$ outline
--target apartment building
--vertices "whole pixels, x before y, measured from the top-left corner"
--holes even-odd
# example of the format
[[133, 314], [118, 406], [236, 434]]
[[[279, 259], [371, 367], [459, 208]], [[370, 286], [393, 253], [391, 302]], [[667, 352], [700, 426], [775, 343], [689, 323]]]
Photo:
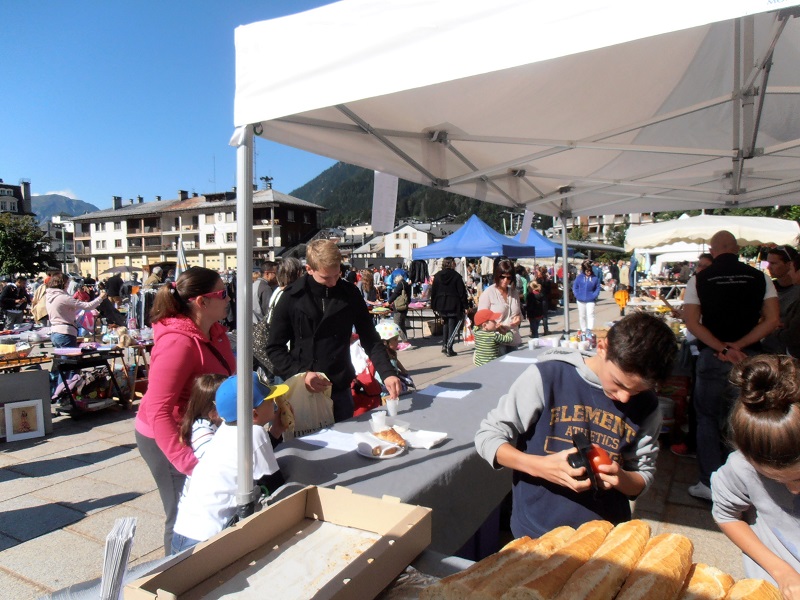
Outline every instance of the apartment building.
[[[76, 260], [82, 273], [90, 272], [95, 276], [110, 268], [123, 265], [140, 268], [159, 263], [176, 261], [179, 241], [181, 239], [189, 266], [201, 266], [216, 270], [237, 269], [236, 247], [236, 191], [231, 191], [204, 195], [190, 194], [184, 190], [179, 190], [177, 199], [164, 200], [158, 195], [155, 201], [145, 202], [141, 196], [124, 202], [121, 197], [113, 197], [113, 208], [73, 217]], [[318, 215], [325, 207], [269, 189], [254, 191], [253, 198], [254, 261], [258, 262], [278, 256], [286, 249], [309, 240], [318, 230]]]
[[[631, 213], [629, 214], [614, 214], [594, 216], [578, 216], [567, 219], [567, 235], [575, 228], [582, 227], [588, 234], [590, 242], [607, 243], [607, 234], [613, 227], [627, 224], [632, 225], [648, 224], [654, 222], [653, 213]], [[556, 217], [553, 222], [554, 237], [560, 238], [563, 225], [561, 219]]]
[[19, 216], [32, 215], [31, 204], [30, 180], [21, 179], [19, 185], [7, 184], [0, 178], [0, 213], [12, 213]]

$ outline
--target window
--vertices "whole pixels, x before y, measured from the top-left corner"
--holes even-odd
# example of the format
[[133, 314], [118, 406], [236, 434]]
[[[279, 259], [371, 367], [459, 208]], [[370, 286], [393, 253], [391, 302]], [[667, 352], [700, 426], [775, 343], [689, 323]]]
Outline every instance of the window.
[[114, 224], [114, 229], [115, 231], [119, 231], [122, 229], [121, 225], [121, 221], [115, 221]]
[[229, 242], [236, 242], [236, 233], [232, 232], [230, 232], [226, 234], [226, 241]]
[[3, 201], [0, 201], [0, 210], [4, 210], [3, 211], [7, 210], [7, 203], [4, 199]]
[[201, 216], [204, 218], [203, 222], [207, 224], [213, 224], [214, 220], [214, 215], [212, 214], [206, 214]]
[[[214, 244], [215, 242], [215, 234], [211, 233], [213, 234], [206, 234], [206, 243], [209, 244]], [[208, 218], [211, 215], [207, 215]]]
[[395, 250], [399, 251], [400, 249], [401, 251], [401, 245], [400, 243], [396, 243], [395, 246]]
[[106, 241], [104, 240], [98, 240], [94, 243], [96, 244], [96, 249], [106, 249]]
[[117, 240], [114, 241], [114, 247], [117, 248], [122, 248], [122, 240], [117, 239]]
[[309, 224], [311, 223], [310, 214], [306, 212], [306, 213], [303, 214], [303, 223], [305, 224]]
[[290, 222], [294, 222], [295, 220], [295, 214], [294, 210], [287, 210], [287, 221]]
[[228, 212], [230, 213], [225, 213], [225, 221], [228, 222], [235, 222], [235, 213], [233, 212]]

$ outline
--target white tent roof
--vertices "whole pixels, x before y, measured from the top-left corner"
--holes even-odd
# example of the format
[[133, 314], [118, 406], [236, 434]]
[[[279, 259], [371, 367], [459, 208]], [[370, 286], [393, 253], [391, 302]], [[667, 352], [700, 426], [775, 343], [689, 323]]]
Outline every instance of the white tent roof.
[[800, 19], [789, 16], [799, 2], [781, 2], [781, 13], [767, 0], [654, 1], [578, 0], [564, 4], [516, 0], [347, 0], [304, 13], [236, 29], [236, 72], [235, 125], [255, 125], [255, 132], [266, 138], [414, 181], [503, 205], [525, 206], [544, 214], [600, 214], [740, 206], [765, 206], [800, 202]]
[[692, 217], [688, 217], [639, 226], [631, 226], [626, 233], [625, 247], [627, 251], [636, 248], [647, 248], [677, 242], [707, 243], [713, 234], [721, 230], [728, 230], [734, 235], [740, 245], [775, 244], [786, 244], [797, 245], [800, 227], [796, 221], [762, 217], [710, 215], [699, 215]]

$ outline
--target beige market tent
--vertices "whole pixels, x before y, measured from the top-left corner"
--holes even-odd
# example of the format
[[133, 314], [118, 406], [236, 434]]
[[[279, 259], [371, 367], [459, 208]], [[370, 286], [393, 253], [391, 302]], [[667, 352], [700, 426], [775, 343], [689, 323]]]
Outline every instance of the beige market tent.
[[[348, 0], [303, 13], [236, 29], [236, 85], [233, 145], [238, 146], [239, 288], [248, 286], [252, 240], [250, 219], [253, 135], [490, 202], [561, 216], [736, 206], [765, 206], [800, 202], [800, 26], [797, 2], [774, 0], [710, 0], [706, 1], [574, 0], [570, 2], [531, 2], [527, 0]], [[238, 370], [251, 368], [248, 332], [239, 336]], [[238, 323], [249, 323], [249, 294], [239, 294]], [[246, 397], [248, 382], [243, 377], [239, 398]]]
[[636, 248], [646, 248], [679, 242], [707, 243], [715, 232], [728, 229], [735, 237], [740, 245], [779, 244], [797, 245], [800, 234], [800, 225], [795, 221], [763, 217], [715, 215], [699, 215], [644, 225], [630, 227], [626, 234], [625, 249], [630, 251]]

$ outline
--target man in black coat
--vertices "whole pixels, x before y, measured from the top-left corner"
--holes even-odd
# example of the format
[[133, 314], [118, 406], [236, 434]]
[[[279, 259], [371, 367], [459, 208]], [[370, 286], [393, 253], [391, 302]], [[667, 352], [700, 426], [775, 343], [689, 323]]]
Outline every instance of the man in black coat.
[[431, 308], [443, 318], [443, 341], [442, 352], [451, 357], [456, 355], [452, 347], [455, 336], [456, 330], [468, 307], [466, 288], [462, 277], [455, 269], [455, 259], [447, 256], [442, 263], [442, 268], [434, 277], [430, 295]]
[[5, 312], [5, 329], [12, 329], [14, 325], [23, 322], [24, 311], [31, 299], [27, 291], [27, 279], [22, 276], [18, 276], [14, 283], [10, 283], [5, 286], [0, 293], [0, 306]]
[[275, 307], [266, 348], [266, 352], [273, 364], [275, 374], [287, 378], [305, 371], [305, 386], [311, 392], [321, 392], [330, 386], [335, 420], [340, 421], [353, 417], [354, 407], [350, 387], [355, 375], [350, 356], [350, 339], [353, 325], [358, 333], [361, 344], [381, 376], [392, 398], [399, 397], [401, 385], [384, 346], [376, 331], [360, 291], [354, 286], [340, 278], [341, 252], [332, 240], [315, 240], [307, 246], [307, 274], [285, 288], [283, 294]]
[[115, 273], [106, 281], [106, 291], [108, 296], [108, 300], [118, 307], [122, 300], [122, 291], [123, 281], [119, 273]]

